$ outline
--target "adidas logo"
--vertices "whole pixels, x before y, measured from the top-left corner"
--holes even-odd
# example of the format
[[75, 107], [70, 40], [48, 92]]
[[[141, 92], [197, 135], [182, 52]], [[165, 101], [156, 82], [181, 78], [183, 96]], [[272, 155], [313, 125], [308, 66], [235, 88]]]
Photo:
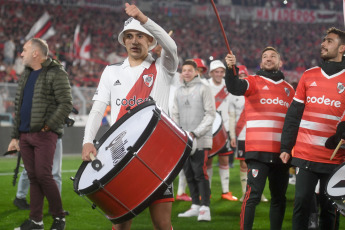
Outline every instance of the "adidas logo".
[[115, 80], [117, 81], [114, 83], [114, 86], [118, 85], [122, 85], [121, 84], [119, 80]]
[[266, 85], [261, 89], [264, 90], [269, 90], [268, 86]]
[[317, 86], [316, 82], [314, 80], [314, 82], [309, 85], [311, 86]]

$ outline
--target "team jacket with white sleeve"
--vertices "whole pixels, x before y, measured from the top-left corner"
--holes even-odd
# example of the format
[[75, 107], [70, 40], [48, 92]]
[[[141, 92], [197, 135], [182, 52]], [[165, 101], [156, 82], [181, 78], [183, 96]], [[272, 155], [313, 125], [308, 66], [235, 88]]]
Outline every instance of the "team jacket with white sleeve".
[[222, 90], [225, 90], [227, 95], [221, 102], [221, 103], [216, 110], [220, 112], [223, 121], [224, 127], [227, 132], [229, 131], [229, 114], [230, 96], [230, 92], [229, 94], [225, 86], [225, 88], [224, 89], [225, 83], [224, 79], [223, 81], [222, 79], [222, 84], [218, 85], [215, 85], [211, 77], [209, 80], [208, 78], [208, 83], [211, 89], [212, 93], [212, 95], [215, 97], [216, 104], [218, 100], [222, 100], [220, 98], [216, 98], [215, 96]]
[[344, 161], [345, 153], [345, 149], [339, 149], [333, 160], [329, 160], [334, 150], [325, 148], [326, 139], [335, 133], [337, 125], [341, 120], [345, 107], [345, 61], [341, 63], [331, 62], [325, 62], [319, 67], [312, 68], [304, 72], [299, 82], [293, 102], [288, 111], [283, 131], [282, 138], [281, 152], [286, 152], [291, 153], [291, 150], [294, 146], [294, 155], [291, 163], [296, 166], [306, 168], [323, 173], [330, 173], [336, 166]]
[[[122, 64], [108, 65], [103, 72], [96, 92], [93, 98], [93, 101], [99, 101], [106, 105], [111, 105], [111, 124], [114, 124], [122, 106], [126, 107], [136, 105], [145, 100], [147, 98], [138, 98], [135, 96], [127, 100], [126, 97], [144, 70], [149, 68], [154, 60], [150, 52], [144, 62], [140, 65], [135, 67], [131, 67], [127, 57]], [[168, 114], [169, 93], [171, 80], [175, 74], [178, 66], [177, 47], [175, 41], [160, 26], [150, 19], [146, 23], [141, 25], [146, 29], [155, 37], [157, 41], [162, 47], [161, 57], [157, 58], [155, 65], [157, 71], [156, 78], [153, 88], [150, 95], [163, 110]], [[92, 110], [89, 117], [88, 123], [92, 125], [93, 129], [86, 128], [83, 143], [92, 142], [97, 132], [98, 128], [95, 124], [99, 122], [99, 116], [89, 122]], [[148, 88], [153, 85], [148, 84]]]
[[249, 76], [244, 79], [239, 79], [238, 76], [234, 76], [232, 69], [227, 68], [225, 81], [229, 92], [238, 96], [243, 94], [245, 98], [246, 142], [245, 140], [246, 156], [246, 160], [253, 159], [267, 163], [282, 163], [280, 157], [280, 139], [286, 113], [295, 93], [293, 87], [284, 80], [284, 76], [281, 71], [269, 72], [262, 70], [258, 71], [256, 75]]

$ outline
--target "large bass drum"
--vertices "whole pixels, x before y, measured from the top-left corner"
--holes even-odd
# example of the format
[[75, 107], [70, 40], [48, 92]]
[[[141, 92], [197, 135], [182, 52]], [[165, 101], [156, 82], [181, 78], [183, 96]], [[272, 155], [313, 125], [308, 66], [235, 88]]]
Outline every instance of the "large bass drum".
[[106, 217], [115, 224], [126, 221], [136, 216], [147, 207], [155, 200], [157, 196], [165, 192], [168, 187], [173, 181], [182, 168], [185, 161], [191, 152], [192, 144], [192, 140], [188, 133], [179, 128], [153, 101], [147, 101], [130, 110], [111, 127], [95, 144], [97, 151], [97, 159], [101, 165], [100, 169], [94, 168], [92, 162], [83, 162], [76, 174], [74, 181], [74, 190], [81, 196], [85, 196], [93, 203], [92, 207], [97, 207], [102, 210]]
[[222, 118], [220, 113], [217, 110], [216, 115], [216, 116], [212, 126], [213, 141], [212, 148], [209, 152], [208, 157], [209, 158], [213, 157], [214, 156], [220, 152], [226, 145], [228, 140], [228, 135], [224, 126]]
[[345, 163], [343, 163], [335, 169], [328, 180], [327, 184], [326, 185], [326, 195], [331, 199], [333, 204], [341, 214], [345, 216]]

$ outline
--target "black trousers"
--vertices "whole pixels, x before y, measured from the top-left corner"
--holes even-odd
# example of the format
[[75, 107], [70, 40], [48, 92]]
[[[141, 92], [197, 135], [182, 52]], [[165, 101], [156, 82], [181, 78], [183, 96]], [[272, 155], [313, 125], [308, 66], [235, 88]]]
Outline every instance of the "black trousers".
[[293, 230], [308, 230], [308, 225], [309, 215], [311, 211], [313, 194], [315, 193], [315, 188], [319, 179], [320, 181], [319, 203], [320, 205], [320, 217], [319, 230], [335, 230], [339, 228], [337, 218], [339, 218], [339, 214], [336, 213], [336, 208], [332, 205], [332, 201], [328, 199], [325, 193], [325, 187], [328, 180], [330, 174], [324, 173], [318, 173], [307, 170], [301, 168], [297, 168], [296, 171], [295, 199], [293, 214]]
[[288, 184], [289, 174], [289, 166], [284, 164], [277, 164], [265, 163], [254, 160], [247, 161], [248, 169], [248, 173], [247, 188], [244, 200], [243, 201], [241, 213], [241, 218], [240, 222], [241, 226], [241, 230], [248, 230], [252, 229], [255, 215], [255, 210], [261, 199], [262, 194], [265, 187], [267, 177], [269, 181], [269, 187], [271, 195], [270, 217], [270, 229], [274, 230], [278, 230], [282, 228], [282, 224], [284, 217], [285, 213], [286, 201], [286, 196], [285, 196]]
[[[192, 204], [210, 206], [210, 189], [208, 177], [206, 164], [208, 157], [208, 151], [204, 150], [197, 150], [193, 155], [189, 156], [183, 167], [188, 185], [191, 195], [192, 200]], [[201, 196], [201, 202], [199, 197], [199, 196]]]

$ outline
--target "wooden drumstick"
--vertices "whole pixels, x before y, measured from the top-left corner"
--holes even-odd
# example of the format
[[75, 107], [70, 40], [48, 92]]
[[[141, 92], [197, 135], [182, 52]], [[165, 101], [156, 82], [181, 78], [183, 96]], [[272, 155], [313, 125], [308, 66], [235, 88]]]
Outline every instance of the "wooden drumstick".
[[94, 161], [96, 159], [92, 152], [89, 153], [91, 161]]
[[342, 140], [340, 140], [332, 155], [330, 158], [330, 160], [332, 160], [336, 154], [342, 144]]
[[90, 157], [91, 161], [92, 161], [91, 165], [94, 170], [98, 171], [102, 168], [102, 164], [100, 160], [95, 158], [95, 157], [92, 152], [89, 153]]
[[[225, 31], [221, 20], [219, 15], [215, 4], [213, 0], [210, 0], [215, 13], [221, 30], [223, 35], [224, 40], [229, 54], [232, 54], [232, 52], [229, 45], [227, 37], [225, 33]], [[232, 66], [232, 68], [234, 76], [238, 75], [237, 74], [235, 67], [236, 66]]]
[[170, 37], [173, 33], [173, 31], [171, 29], [168, 34]]

